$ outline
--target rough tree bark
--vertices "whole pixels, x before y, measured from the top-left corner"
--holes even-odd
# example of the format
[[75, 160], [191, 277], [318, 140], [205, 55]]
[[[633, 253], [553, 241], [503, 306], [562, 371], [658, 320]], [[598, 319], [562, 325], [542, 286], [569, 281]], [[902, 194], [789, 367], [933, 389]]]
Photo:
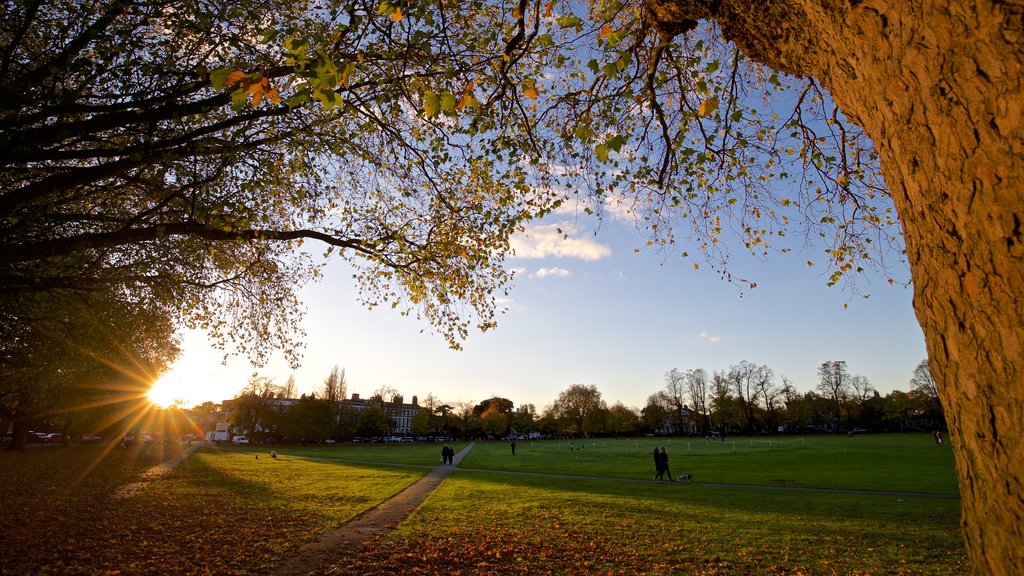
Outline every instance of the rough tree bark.
[[951, 429], [962, 498], [962, 528], [975, 574], [1024, 575], [1024, 253], [1024, 91], [1024, 2], [1020, 0], [988, 1], [907, 0], [898, 2], [875, 0], [647, 0], [652, 19], [670, 34], [686, 28], [686, 21], [712, 18], [748, 57], [780, 70], [815, 78], [827, 87], [845, 114], [867, 131], [881, 157], [883, 173], [903, 226], [914, 285], [914, 308], [925, 335], [930, 360]]

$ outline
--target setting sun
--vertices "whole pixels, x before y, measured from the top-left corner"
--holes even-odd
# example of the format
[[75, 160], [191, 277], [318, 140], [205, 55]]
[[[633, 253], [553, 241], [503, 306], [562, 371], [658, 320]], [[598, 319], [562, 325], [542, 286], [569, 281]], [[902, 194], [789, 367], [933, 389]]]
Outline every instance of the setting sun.
[[220, 398], [209, 397], [216, 392], [210, 389], [210, 375], [200, 368], [179, 360], [169, 371], [153, 382], [147, 396], [152, 403], [165, 408], [174, 405], [185, 407], [190, 407], [208, 400], [220, 401]]

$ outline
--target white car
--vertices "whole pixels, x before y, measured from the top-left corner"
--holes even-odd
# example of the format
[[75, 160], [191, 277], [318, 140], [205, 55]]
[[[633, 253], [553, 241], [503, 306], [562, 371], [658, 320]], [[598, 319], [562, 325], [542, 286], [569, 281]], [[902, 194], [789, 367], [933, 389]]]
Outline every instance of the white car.
[[232, 440], [233, 445], [234, 444], [249, 444], [249, 439], [245, 436], [235, 436]]

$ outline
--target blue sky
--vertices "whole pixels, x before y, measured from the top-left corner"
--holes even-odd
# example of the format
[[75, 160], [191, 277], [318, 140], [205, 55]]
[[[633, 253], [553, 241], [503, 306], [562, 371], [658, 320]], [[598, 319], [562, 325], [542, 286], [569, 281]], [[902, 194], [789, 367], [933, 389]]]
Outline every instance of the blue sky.
[[[255, 370], [283, 384], [294, 373], [299, 392], [315, 391], [336, 364], [345, 369], [350, 392], [368, 396], [383, 385], [396, 389], [407, 398], [433, 393], [444, 402], [479, 401], [495, 395], [542, 408], [573, 383], [596, 385], [607, 402], [642, 407], [649, 395], [665, 387], [664, 374], [672, 369], [723, 370], [743, 360], [770, 366], [778, 379], [784, 375], [801, 391], [815, 388], [817, 367], [825, 360], [845, 360], [851, 373], [865, 376], [883, 394], [895, 389], [908, 390], [913, 368], [926, 356], [923, 336], [911, 309], [912, 289], [866, 273], [858, 284], [868, 298], [826, 285], [825, 267], [807, 267], [807, 260], [824, 260], [817, 251], [772, 256], [767, 263], [735, 253], [731, 270], [758, 283], [752, 291], [724, 281], [707, 267], [694, 271], [693, 261], [641, 248], [645, 243], [631, 222], [608, 217], [594, 236], [594, 222], [578, 222], [574, 216], [558, 215], [531, 227], [515, 244], [517, 254], [507, 265], [517, 271], [514, 286], [496, 331], [470, 334], [463, 351], [452, 351], [425, 323], [385, 310], [366, 310], [358, 304], [350, 272], [342, 262], [330, 265], [323, 281], [301, 290], [308, 312], [304, 325], [308, 335], [302, 368], [292, 371], [281, 360], [258, 370], [238, 357], [221, 366], [221, 353], [212, 349], [201, 333], [186, 333], [183, 356], [160, 382], [163, 402], [182, 398], [188, 406], [207, 400], [219, 401], [235, 396]], [[553, 226], [568, 225], [569, 241], [561, 240]]]

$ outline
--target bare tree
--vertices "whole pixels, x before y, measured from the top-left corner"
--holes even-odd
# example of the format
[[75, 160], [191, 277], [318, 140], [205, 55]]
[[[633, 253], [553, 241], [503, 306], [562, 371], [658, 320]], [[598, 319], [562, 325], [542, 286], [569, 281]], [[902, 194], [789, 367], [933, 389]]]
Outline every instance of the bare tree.
[[710, 389], [710, 383], [708, 375], [705, 370], [698, 368], [699, 369], [688, 370], [685, 375], [687, 394], [693, 406], [693, 408], [700, 416], [701, 420], [699, 426], [702, 430], [706, 430], [708, 426], [707, 422], [708, 414], [708, 405]]
[[750, 433], [754, 432], [755, 413], [758, 403], [758, 377], [761, 367], [747, 361], [742, 361], [738, 364], [730, 367], [727, 376], [729, 382], [739, 404], [743, 418], [742, 427], [744, 431]]
[[665, 374], [665, 393], [671, 404], [671, 408], [673, 416], [673, 431], [678, 434], [682, 432], [687, 422], [686, 408], [685, 404], [688, 390], [685, 374], [676, 369], [673, 369]]
[[296, 398], [297, 387], [294, 374], [290, 374], [288, 379], [284, 385], [280, 387], [280, 389], [278, 393], [280, 398]]
[[325, 379], [321, 388], [321, 397], [332, 402], [338, 402], [346, 399], [347, 393], [347, 382], [344, 368], [339, 369], [339, 365], [335, 365], [327, 378]]
[[779, 399], [782, 394], [782, 388], [774, 382], [774, 371], [766, 365], [762, 365], [757, 367], [755, 375], [755, 380], [757, 393], [761, 398], [763, 402], [763, 406], [767, 414], [767, 424], [770, 431], [774, 432], [778, 425], [777, 410]]
[[926, 400], [929, 406], [929, 410], [936, 424], [945, 427], [945, 417], [943, 407], [940, 401], [939, 393], [936, 382], [932, 375], [930, 368], [928, 359], [923, 359], [915, 368], [910, 383], [914, 392], [921, 397]]
[[826, 361], [821, 364], [818, 370], [819, 382], [816, 388], [822, 395], [831, 401], [834, 409], [833, 416], [833, 428], [837, 433], [840, 423], [840, 411], [843, 404], [850, 395], [850, 379], [845, 361]]

